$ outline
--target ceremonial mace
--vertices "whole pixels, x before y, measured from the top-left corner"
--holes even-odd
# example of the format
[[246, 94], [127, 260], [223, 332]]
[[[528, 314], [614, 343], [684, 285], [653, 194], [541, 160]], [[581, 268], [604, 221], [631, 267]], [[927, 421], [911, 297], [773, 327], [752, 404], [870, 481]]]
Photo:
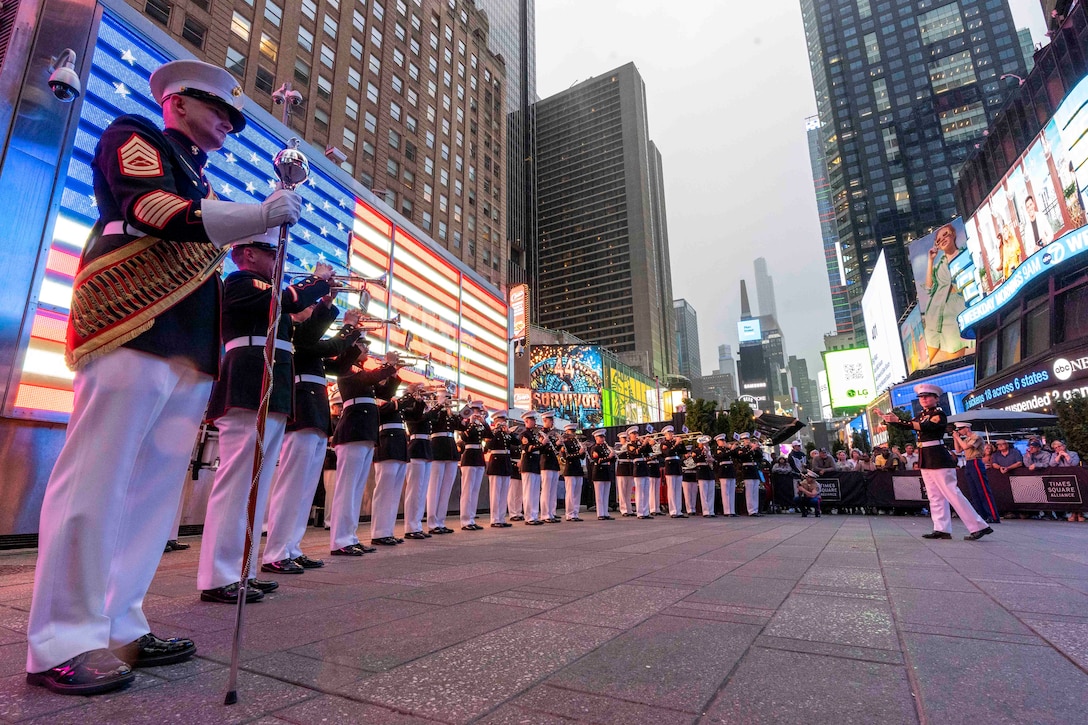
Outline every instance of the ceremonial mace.
[[[279, 238], [271, 284], [272, 297], [269, 310], [269, 322], [264, 349], [264, 362], [260, 400], [256, 418], [256, 443], [248, 498], [244, 548], [229, 672], [228, 690], [225, 699], [226, 706], [238, 702], [237, 687], [244, 609], [247, 597], [251, 563], [251, 549], [253, 545], [259, 480], [265, 461], [265, 429], [272, 388], [275, 345], [281, 309], [282, 286], [289, 224], [280, 225]], [[309, 177], [309, 161], [298, 148], [299, 140], [293, 137], [288, 141], [288, 145], [276, 155], [273, 164], [282, 189], [294, 190]]]

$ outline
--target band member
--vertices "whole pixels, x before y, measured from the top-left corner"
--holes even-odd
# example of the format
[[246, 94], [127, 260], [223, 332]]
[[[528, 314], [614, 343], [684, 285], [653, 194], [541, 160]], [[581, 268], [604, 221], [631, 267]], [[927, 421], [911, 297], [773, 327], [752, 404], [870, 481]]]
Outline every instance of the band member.
[[522, 416], [525, 426], [520, 439], [522, 450], [519, 467], [523, 482], [522, 493], [523, 514], [526, 525], [541, 525], [539, 508], [540, 498], [540, 465], [541, 451], [544, 444], [540, 429], [536, 425], [536, 413], [528, 412]]
[[987, 523], [1000, 523], [1000, 518], [988, 480], [983, 462], [983, 442], [980, 436], [972, 431], [971, 423], [959, 422], [955, 426], [953, 439], [956, 450], [964, 456], [965, 462], [964, 469], [968, 484], [969, 498], [976, 511], [980, 512]]
[[614, 449], [606, 443], [606, 435], [603, 429], [594, 430], [594, 444], [589, 451], [589, 457], [593, 464], [593, 470], [592, 474], [595, 496], [595, 503], [598, 520], [614, 520], [608, 513], [609, 491], [611, 486], [612, 470], [616, 455]]
[[644, 442], [638, 437], [638, 427], [628, 428], [628, 449], [633, 465], [633, 477], [635, 485], [636, 512], [639, 519], [651, 519], [649, 504], [650, 498], [649, 490], [650, 486], [649, 469], [646, 458], [652, 454], [652, 447], [648, 442]]
[[428, 532], [432, 534], [453, 534], [453, 530], [446, 527], [445, 522], [449, 507], [449, 501], [456, 478], [460, 455], [455, 444], [454, 433], [463, 427], [463, 419], [452, 411], [448, 395], [441, 390], [436, 397], [436, 408], [432, 423], [431, 443], [432, 459], [427, 495], [427, 510]]
[[698, 495], [698, 480], [696, 459], [697, 447], [685, 451], [682, 467], [682, 484], [685, 514], [684, 518], [696, 515], [696, 503]]
[[730, 517], [738, 517], [735, 510], [736, 466], [733, 459], [732, 448], [725, 434], [720, 434], [715, 437], [715, 447], [713, 454], [716, 461], [716, 474], [721, 492], [723, 507], [723, 515]]
[[484, 530], [475, 521], [478, 505], [479, 491], [486, 468], [482, 447], [485, 440], [491, 437], [491, 431], [485, 423], [485, 413], [483, 403], [479, 401], [474, 401], [462, 411], [462, 417], [466, 419], [460, 433], [463, 450], [460, 462], [461, 480], [460, 515], [461, 529], [469, 531]]
[[[256, 559], [261, 536], [252, 537], [250, 552], [244, 552], [248, 516], [247, 512], [256, 446], [260, 444], [256, 430], [257, 410], [261, 402], [265, 339], [269, 324], [269, 310], [273, 295], [271, 283], [276, 261], [276, 244], [269, 241], [253, 241], [235, 245], [230, 256], [239, 269], [226, 277], [221, 325], [226, 340], [220, 377], [213, 388], [206, 417], [219, 431], [220, 463], [209, 493], [197, 573], [197, 584], [202, 602], [236, 603], [243, 556]], [[281, 449], [287, 418], [291, 414], [293, 399], [292, 320], [290, 315], [305, 310], [329, 293], [333, 268], [320, 262], [311, 276], [286, 288], [282, 296], [282, 312], [277, 324], [271, 394], [263, 438], [268, 464], [262, 467], [257, 487], [256, 526], [260, 526], [274, 469], [273, 459]], [[277, 586], [275, 582], [257, 583], [248, 595], [253, 602]], [[275, 240], [279, 232], [272, 231], [269, 236]]]
[[938, 386], [924, 383], [915, 386], [914, 391], [923, 409], [912, 421], [901, 421], [894, 412], [885, 413], [882, 417], [887, 424], [916, 431], [919, 438], [919, 465], [929, 501], [934, 530], [922, 537], [929, 539], [951, 539], [951, 515], [949, 509], [950, 504], [970, 532], [964, 540], [976, 540], [994, 532], [977, 513], [958, 488], [956, 476], [957, 461], [945, 446], [943, 441], [947, 428], [947, 416], [938, 406], [943, 391]]
[[740, 434], [739, 444], [734, 451], [733, 460], [738, 472], [744, 483], [747, 513], [752, 517], [761, 517], [762, 515], [759, 511], [759, 492], [761, 485], [759, 470], [764, 458], [757, 442], [751, 440], [748, 432]]
[[568, 521], [583, 521], [578, 517], [581, 500], [584, 473], [582, 460], [586, 452], [586, 447], [582, 442], [578, 441], [575, 435], [576, 427], [573, 423], [568, 423], [564, 428], [564, 433], [560, 446], [563, 459], [562, 464], [562, 473], [565, 484], [565, 513]]
[[[345, 313], [343, 327], [329, 340], [322, 339], [340, 311], [332, 304], [332, 296], [327, 296], [314, 306], [305, 321], [296, 317], [294, 336], [294, 414], [288, 422], [280, 457], [270, 489], [266, 540], [261, 569], [264, 573], [301, 574], [307, 568], [320, 568], [325, 562], [303, 555], [301, 545], [325, 458], [328, 438], [332, 431], [324, 358], [333, 359], [350, 351], [363, 332], [356, 328], [361, 312], [352, 308]], [[340, 371], [339, 363], [331, 361], [330, 366]]]
[[432, 453], [430, 439], [435, 409], [427, 405], [422, 396], [424, 383], [413, 383], [408, 386], [399, 403], [400, 412], [406, 426], [409, 439], [408, 448], [409, 459], [406, 476], [404, 504], [404, 538], [418, 540], [430, 538], [432, 534], [424, 533], [422, 523], [425, 512]]
[[507, 505], [510, 521], [523, 521], [523, 483], [520, 468], [520, 459], [522, 452], [520, 436], [509, 429], [506, 434], [508, 448], [510, 452], [511, 474], [510, 484], [508, 488]]
[[560, 452], [558, 444], [559, 433], [554, 426], [554, 413], [546, 410], [541, 416], [542, 424], [541, 433], [544, 445], [541, 450], [540, 461], [541, 491], [540, 508], [541, 520], [546, 523], [557, 523], [562, 520], [556, 516], [559, 472], [560, 468]]
[[687, 452], [685, 444], [675, 436], [674, 427], [669, 425], [662, 429], [665, 438], [661, 441], [661, 454], [663, 459], [667, 489], [667, 500], [669, 508], [669, 513], [672, 518], [685, 518], [686, 516], [683, 512], [682, 489], [682, 460]]
[[506, 528], [513, 525], [505, 521], [512, 469], [507, 426], [507, 410], [492, 413], [492, 435], [484, 442], [484, 448], [489, 484], [491, 528]]
[[379, 418], [379, 437], [374, 456], [375, 484], [371, 501], [371, 544], [385, 546], [401, 544], [404, 540], [394, 536], [398, 508], [402, 498], [409, 459], [408, 450], [408, 440], [405, 425], [399, 409], [399, 401], [394, 397], [402, 379], [396, 374], [388, 378], [375, 388], [375, 396], [378, 404]]
[[618, 433], [618, 442], [616, 446], [615, 472], [616, 480], [618, 509], [622, 517], [630, 517], [636, 515], [632, 509], [632, 498], [634, 486], [634, 465], [631, 454], [628, 448], [628, 431]]
[[660, 495], [662, 479], [662, 467], [663, 456], [660, 452], [659, 448], [655, 447], [653, 440], [650, 436], [646, 436], [643, 443], [649, 447], [647, 458], [647, 464], [649, 471], [649, 507], [651, 516], [661, 516], [660, 505]]
[[715, 496], [714, 492], [715, 474], [715, 461], [710, 447], [711, 437], [703, 435], [697, 438], [698, 446], [695, 459], [700, 501], [704, 517], [715, 517]]
[[[337, 460], [335, 484], [329, 520], [330, 526], [330, 553], [335, 556], [359, 556], [376, 550], [360, 543], [357, 534], [363, 496], [379, 436], [379, 413], [376, 388], [396, 375], [396, 365], [399, 359], [395, 352], [387, 352], [382, 365], [372, 369], [362, 368], [338, 376], [338, 386], [343, 403], [342, 414], [336, 426], [332, 440]], [[367, 340], [361, 337], [356, 346], [365, 349]]]
[[191, 639], [161, 639], [152, 634], [141, 608], [179, 508], [183, 479], [219, 364], [220, 281], [216, 273], [227, 245], [299, 219], [302, 199], [292, 191], [278, 190], [259, 205], [217, 201], [203, 172], [209, 153], [222, 147], [227, 135], [244, 129], [242, 90], [228, 71], [193, 59], [167, 63], [152, 74], [149, 87], [163, 109], [164, 131], [142, 116], [121, 116], [101, 134], [91, 165], [93, 190], [100, 216], [85, 247], [75, 280], [65, 351], [66, 362], [75, 371], [74, 406], [63, 447], [48, 482], [41, 509], [38, 561], [28, 626], [27, 682], [59, 693], [88, 695], [119, 688], [135, 679], [131, 667], [173, 664], [189, 658], [196, 650]]

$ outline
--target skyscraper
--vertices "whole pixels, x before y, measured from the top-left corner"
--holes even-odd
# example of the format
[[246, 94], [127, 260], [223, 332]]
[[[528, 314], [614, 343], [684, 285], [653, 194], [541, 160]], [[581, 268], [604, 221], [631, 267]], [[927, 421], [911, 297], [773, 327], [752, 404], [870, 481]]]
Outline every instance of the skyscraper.
[[675, 348], [677, 352], [677, 372], [692, 381], [696, 380], [702, 376], [699, 346], [699, 339], [697, 314], [694, 308], [684, 299], [678, 299], [673, 302], [674, 321], [676, 338]]
[[[829, 189], [844, 259], [858, 260], [858, 280], [865, 285], [882, 247], [887, 253], [897, 306], [901, 311], [914, 292], [905, 246], [956, 215], [953, 187], [956, 171], [997, 114], [1013, 81], [1001, 80], [1002, 73], [1024, 74], [1024, 62], [1007, 0], [951, 0], [947, 2], [917, 2], [913, 0], [800, 0], [820, 123], [819, 131], [828, 170]], [[846, 274], [851, 306], [860, 306], [860, 291], [854, 292], [855, 281]]]
[[302, 138], [320, 149], [337, 149], [343, 156], [340, 166], [467, 265], [495, 284], [504, 284], [508, 258], [506, 189], [507, 61], [491, 48], [488, 17], [469, 0], [372, 0], [366, 3], [335, 0], [264, 0], [255, 6], [252, 0], [126, 0], [129, 4], [166, 29], [188, 51], [235, 74], [248, 97], [278, 116], [272, 93], [286, 81], [303, 96], [303, 105], [292, 114], [290, 124]]
[[813, 419], [819, 419], [821, 415], [819, 408], [818, 391], [816, 381], [809, 378], [808, 365], [805, 359], [790, 355], [788, 363], [792, 385], [797, 390], [797, 402], [801, 407], [800, 414], [795, 413], [800, 420], [805, 421]]
[[644, 84], [634, 65], [630, 63], [535, 103], [539, 246], [538, 319], [543, 327], [568, 330], [582, 339], [610, 348], [625, 363], [649, 375], [663, 377], [673, 370], [675, 345], [672, 317], [672, 295], [660, 155], [649, 137]]
[[775, 296], [773, 282], [768, 270], [767, 259], [760, 257], [754, 260], [755, 277], [754, 277], [759, 314], [777, 316]]
[[735, 375], [736, 369], [736, 364], [732, 353], [731, 346], [727, 344], [722, 344], [718, 346], [718, 369], [714, 372], [721, 373], [729, 373]]

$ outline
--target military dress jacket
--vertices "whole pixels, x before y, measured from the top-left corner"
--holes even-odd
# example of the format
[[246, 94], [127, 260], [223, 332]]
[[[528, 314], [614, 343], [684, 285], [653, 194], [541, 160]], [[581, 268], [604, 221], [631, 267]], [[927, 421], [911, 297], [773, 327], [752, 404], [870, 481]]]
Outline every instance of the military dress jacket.
[[326, 376], [326, 359], [330, 360], [329, 369], [335, 372], [341, 369], [346, 356], [352, 357], [345, 363], [348, 368], [358, 354], [354, 344], [362, 336], [362, 331], [347, 323], [330, 339], [322, 339], [329, 327], [337, 318], [339, 311], [335, 306], [319, 304], [308, 320], [295, 326], [293, 338], [294, 350], [295, 391], [294, 412], [286, 431], [298, 431], [306, 429], [319, 430], [327, 436], [332, 434], [332, 428]]
[[384, 364], [377, 368], [345, 373], [338, 376], [338, 387], [344, 407], [335, 429], [332, 440], [334, 446], [354, 442], [378, 442], [379, 422], [376, 387], [396, 374], [396, 366]]
[[913, 430], [913, 423], [918, 423], [918, 445], [919, 469], [945, 469], [958, 467], [956, 458], [943, 443], [948, 427], [947, 415], [939, 408], [927, 408], [910, 421], [891, 422], [887, 425]]

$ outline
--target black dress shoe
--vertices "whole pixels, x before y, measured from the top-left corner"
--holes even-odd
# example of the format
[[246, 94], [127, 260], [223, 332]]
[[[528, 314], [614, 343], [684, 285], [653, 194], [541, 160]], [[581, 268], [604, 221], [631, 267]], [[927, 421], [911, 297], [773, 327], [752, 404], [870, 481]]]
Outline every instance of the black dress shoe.
[[263, 563], [261, 566], [261, 571], [264, 572], [282, 574], [302, 574], [305, 570], [299, 563], [289, 558], [270, 563]]
[[951, 539], [952, 537], [950, 533], [938, 531], [933, 531], [930, 533], [922, 535], [922, 538], [931, 539]]
[[678, 519], [684, 517], [678, 514], [676, 515], [670, 515], [670, 518]]
[[993, 529], [988, 526], [986, 528], [979, 530], [964, 536], [964, 540], [976, 540], [980, 539], [984, 536], [993, 533]]
[[371, 539], [371, 544], [375, 545], [388, 546], [394, 546], [398, 543], [395, 538], [391, 536], [383, 537]]
[[572, 517], [566, 520], [574, 522], [582, 522], [583, 520], [582, 518], [578, 517]]
[[637, 516], [638, 519], [643, 520], [648, 520], [652, 518], [651, 516], [647, 515], [645, 516]]
[[196, 645], [192, 640], [180, 638], [162, 639], [152, 633], [148, 633], [129, 644], [114, 652], [116, 656], [134, 668], [138, 668], [169, 665], [179, 663], [188, 659], [196, 652]]
[[363, 556], [364, 552], [361, 548], [354, 545], [349, 545], [335, 550], [331, 550], [330, 553], [333, 556], [348, 556], [359, 557]]
[[539, 520], [529, 520], [524, 522], [526, 523], [524, 524], [535, 526], [539, 525], [543, 525], [544, 522]]
[[517, 516], [511, 516], [510, 519], [512, 521], [522, 521], [524, 520], [524, 516], [520, 515], [515, 515]]
[[[235, 583], [226, 586], [208, 590], [203, 590], [200, 595], [201, 601], [217, 603], [233, 604], [237, 604], [239, 587], [239, 583]], [[260, 601], [264, 598], [264, 592], [258, 589], [247, 588], [246, 603], [252, 603]]]
[[167, 541], [164, 549], [164, 553], [168, 553], [172, 551], [179, 551], [191, 548], [191, 544], [180, 543], [177, 539]]
[[360, 542], [352, 545], [352, 546], [360, 551], [365, 554], [374, 553], [378, 550], [374, 547], [366, 546]]
[[295, 562], [305, 569], [314, 569], [323, 567], [325, 564], [323, 560], [313, 559], [303, 554], [295, 558]]
[[630, 513], [626, 513], [626, 512], [621, 514], [622, 517], [632, 517], [636, 516], [636, 514]]
[[80, 654], [44, 672], [28, 673], [26, 677], [28, 684], [44, 687], [56, 693], [74, 695], [93, 695], [121, 688], [132, 682], [136, 678], [132, 668], [106, 649], [99, 649]]
[[749, 514], [750, 517], [761, 517], [765, 516], [761, 513], [756, 513], [752, 514]]
[[427, 532], [420, 532], [423, 536], [425, 538], [432, 538], [432, 534]]
[[279, 588], [279, 582], [268, 580], [259, 580], [255, 578], [250, 578], [248, 581], [248, 588], [258, 590], [264, 593], [268, 593]]
[[403, 535], [405, 539], [422, 540], [429, 537], [422, 532], [407, 532]]

